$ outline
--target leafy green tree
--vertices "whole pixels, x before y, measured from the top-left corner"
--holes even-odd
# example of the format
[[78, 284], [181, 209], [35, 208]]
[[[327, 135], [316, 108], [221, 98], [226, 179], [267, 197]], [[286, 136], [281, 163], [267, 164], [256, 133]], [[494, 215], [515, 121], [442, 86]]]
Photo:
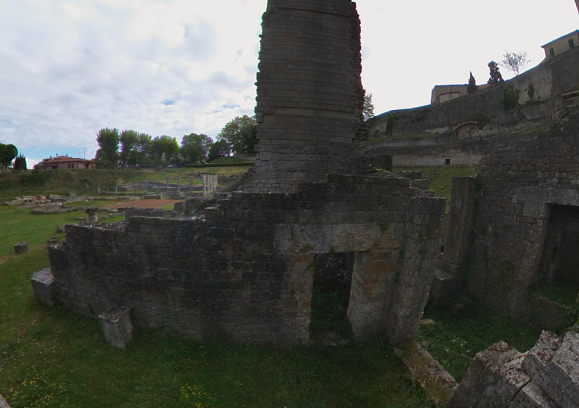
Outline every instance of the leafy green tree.
[[215, 142], [210, 148], [208, 155], [208, 159], [211, 161], [215, 160], [221, 157], [226, 157], [230, 155], [230, 151], [231, 149], [229, 144], [226, 140], [222, 139]]
[[152, 136], [144, 133], [140, 133], [137, 138], [137, 140], [134, 147], [133, 154], [129, 156], [129, 165], [138, 165], [142, 166], [147, 165], [151, 163], [150, 154], [152, 142]]
[[225, 125], [217, 136], [217, 140], [225, 140], [229, 145], [232, 150], [236, 153], [254, 153], [254, 147], [257, 143], [257, 123], [255, 119], [246, 115], [235, 118]]
[[109, 168], [116, 168], [118, 164], [119, 158], [118, 150], [119, 144], [119, 134], [116, 128], [111, 129], [107, 128], [103, 128], [97, 134], [97, 142], [100, 148], [97, 151], [96, 159], [102, 167]]
[[124, 130], [120, 135], [120, 141], [121, 147], [120, 160], [124, 170], [124, 168], [128, 163], [129, 165], [132, 157], [134, 163], [135, 149], [139, 135], [138, 131], [130, 130]]
[[199, 134], [192, 133], [182, 137], [180, 153], [184, 160], [191, 162], [196, 162], [201, 161], [206, 158], [213, 143], [211, 138], [204, 134]]
[[18, 155], [14, 161], [13, 168], [15, 170], [27, 170], [27, 166], [26, 159], [21, 153], [20, 155]]
[[472, 73], [471, 71], [469, 81], [467, 88], [467, 93], [470, 94], [475, 92], [479, 89], [478, 88], [476, 84], [476, 81]]
[[174, 159], [178, 157], [179, 149], [179, 145], [176, 139], [172, 137], [163, 135], [163, 136], [156, 137], [152, 140], [150, 152], [150, 155], [154, 164], [159, 165], [165, 163], [165, 164], [169, 163]]
[[17, 148], [11, 144], [0, 144], [0, 167], [5, 171], [9, 165], [10, 166], [15, 157], [17, 156], [18, 152]]
[[373, 117], [374, 117], [374, 106], [372, 102], [372, 94], [368, 94], [364, 89], [365, 94], [364, 95], [364, 101], [363, 112], [364, 120], [367, 120]]
[[497, 63], [493, 61], [490, 61], [488, 65], [490, 72], [490, 77], [488, 81], [488, 84], [495, 84], [500, 82], [504, 82], [501, 74], [499, 70], [499, 67]]

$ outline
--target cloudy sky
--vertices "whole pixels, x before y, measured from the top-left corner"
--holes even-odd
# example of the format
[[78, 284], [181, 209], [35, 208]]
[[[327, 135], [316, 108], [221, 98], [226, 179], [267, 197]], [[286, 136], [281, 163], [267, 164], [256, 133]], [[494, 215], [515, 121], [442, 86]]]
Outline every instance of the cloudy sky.
[[[29, 166], [45, 157], [58, 155], [93, 158], [97, 149], [96, 134], [100, 128], [133, 129], [153, 136], [168, 135], [178, 139], [192, 132], [215, 136], [227, 121], [239, 115], [253, 114], [261, 16], [268, 2], [264, 0], [0, 0], [0, 143], [13, 143], [29, 160]], [[539, 64], [545, 55], [540, 46], [579, 27], [579, 15], [574, 0], [425, 0], [402, 1], [359, 0], [357, 4], [362, 21], [363, 65], [363, 84], [373, 98], [377, 114], [393, 109], [406, 108], [429, 104], [431, 88], [437, 84], [467, 83], [470, 70], [481, 85], [488, 80], [487, 62], [501, 59], [505, 51], [526, 52], [532, 60], [528, 68]], [[512, 76], [502, 69], [504, 78]]]

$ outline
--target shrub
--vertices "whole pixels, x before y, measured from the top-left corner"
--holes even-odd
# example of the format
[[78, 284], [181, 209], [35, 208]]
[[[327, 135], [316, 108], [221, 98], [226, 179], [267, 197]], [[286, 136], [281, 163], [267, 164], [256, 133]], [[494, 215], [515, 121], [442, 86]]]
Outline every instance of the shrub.
[[491, 119], [490, 119], [489, 115], [483, 112], [479, 112], [476, 116], [475, 119], [478, 124], [480, 129], [482, 129], [489, 123]]
[[519, 98], [519, 91], [511, 87], [507, 87], [504, 91], [503, 97], [501, 103], [504, 110], [507, 111], [514, 109], [518, 104]]
[[391, 114], [392, 115], [388, 115], [387, 120], [385, 132], [386, 137], [387, 136], [392, 136], [393, 134], [393, 128], [395, 124], [396, 120], [396, 119], [395, 115]]

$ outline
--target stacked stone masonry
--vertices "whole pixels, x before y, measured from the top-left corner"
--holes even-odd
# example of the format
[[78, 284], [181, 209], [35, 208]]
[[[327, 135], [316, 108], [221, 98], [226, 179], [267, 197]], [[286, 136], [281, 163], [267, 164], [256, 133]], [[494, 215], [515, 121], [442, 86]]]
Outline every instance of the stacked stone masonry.
[[[536, 67], [508, 81], [478, 91], [442, 104], [388, 112], [368, 120], [369, 138], [373, 140], [368, 146], [369, 155], [389, 154], [394, 156], [394, 166], [421, 166], [444, 165], [448, 159], [453, 164], [478, 164], [483, 155], [492, 154], [496, 148], [497, 135], [515, 131], [526, 131], [547, 127], [552, 119], [565, 116], [569, 110], [577, 109], [560, 95], [579, 89], [579, 48], [544, 61]], [[518, 106], [514, 109], [505, 111], [502, 102], [505, 92], [509, 88], [515, 90], [519, 94]], [[387, 124], [395, 118], [392, 134], [393, 138], [385, 138]], [[417, 138], [408, 138], [404, 136], [431, 134], [427, 137]], [[534, 89], [533, 100], [530, 99], [530, 89]], [[480, 126], [471, 126], [480, 121]]]
[[362, 156], [354, 142], [357, 137], [361, 137], [360, 129], [364, 128], [362, 114], [364, 92], [360, 80], [361, 67], [360, 46], [360, 23], [354, 3], [348, 0], [337, 0], [330, 2], [293, 1], [270, 0], [267, 11], [264, 15], [257, 89], [256, 117], [259, 124], [258, 133], [257, 159], [252, 173], [245, 187], [245, 191], [276, 192], [297, 192], [301, 180], [325, 181], [328, 174], [352, 174], [361, 164], [355, 161]]
[[[532, 292], [534, 285], [541, 282], [564, 282], [573, 284], [577, 282], [577, 272], [561, 272], [563, 264], [557, 265], [558, 256], [565, 247], [560, 240], [579, 232], [579, 115], [575, 114], [562, 121], [555, 122], [548, 130], [504, 138], [498, 145], [494, 153], [483, 158], [474, 198], [475, 203], [472, 239], [467, 244], [471, 265], [463, 265], [463, 279], [470, 291], [496, 310], [544, 329], [558, 330], [571, 322], [564, 322], [565, 309]], [[573, 259], [574, 253], [567, 251], [566, 263]]]
[[48, 248], [58, 300], [80, 312], [95, 316], [117, 305], [130, 307], [133, 324], [138, 327], [153, 327], [190, 336], [202, 340], [209, 340], [220, 333], [227, 333], [234, 341], [285, 344], [304, 344], [308, 338], [314, 260], [317, 254], [355, 252], [354, 274], [348, 313], [355, 334], [361, 339], [386, 334], [395, 344], [413, 339], [417, 332], [421, 313], [426, 302], [440, 244], [445, 201], [413, 187], [409, 179], [332, 175], [327, 183], [303, 183], [299, 194], [259, 194], [238, 192], [205, 210], [205, 219], [132, 217], [124, 224], [66, 227], [67, 236], [65, 244]]

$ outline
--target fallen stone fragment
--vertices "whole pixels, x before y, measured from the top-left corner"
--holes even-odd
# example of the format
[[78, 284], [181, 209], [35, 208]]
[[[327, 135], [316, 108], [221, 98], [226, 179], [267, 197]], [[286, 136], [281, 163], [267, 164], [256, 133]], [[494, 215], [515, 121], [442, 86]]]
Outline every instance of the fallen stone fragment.
[[14, 248], [15, 254], [19, 254], [28, 252], [28, 246], [27, 242], [21, 242], [14, 244]]

